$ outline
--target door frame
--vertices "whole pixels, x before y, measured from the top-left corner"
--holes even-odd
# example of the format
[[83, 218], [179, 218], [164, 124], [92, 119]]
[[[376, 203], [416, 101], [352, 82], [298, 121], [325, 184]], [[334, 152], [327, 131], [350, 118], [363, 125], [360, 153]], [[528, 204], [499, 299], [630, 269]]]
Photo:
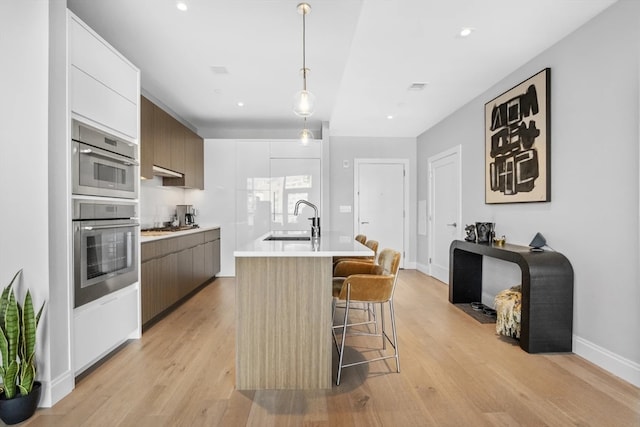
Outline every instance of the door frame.
[[435, 201], [433, 187], [434, 183], [433, 178], [433, 164], [438, 161], [453, 155], [457, 156], [458, 166], [458, 204], [459, 208], [456, 223], [460, 226], [456, 227], [457, 238], [462, 239], [462, 157], [462, 146], [458, 145], [429, 157], [427, 160], [428, 172], [427, 176], [429, 197], [428, 198], [428, 207], [427, 211], [428, 215], [428, 274], [432, 276], [432, 265], [431, 260], [434, 250], [434, 235], [433, 214]]
[[394, 159], [374, 158], [354, 158], [353, 162], [354, 168], [354, 190], [353, 199], [354, 203], [353, 216], [353, 229], [354, 233], [358, 229], [359, 215], [358, 191], [359, 185], [359, 169], [361, 164], [401, 164], [404, 168], [403, 184], [404, 190], [403, 198], [404, 202], [403, 210], [404, 214], [403, 235], [403, 248], [401, 248], [402, 255], [400, 267], [404, 268], [404, 266], [409, 265], [407, 258], [409, 243], [409, 227], [411, 218], [409, 208], [410, 204], [409, 195], [409, 179], [410, 175], [409, 166], [409, 159], [393, 158]]

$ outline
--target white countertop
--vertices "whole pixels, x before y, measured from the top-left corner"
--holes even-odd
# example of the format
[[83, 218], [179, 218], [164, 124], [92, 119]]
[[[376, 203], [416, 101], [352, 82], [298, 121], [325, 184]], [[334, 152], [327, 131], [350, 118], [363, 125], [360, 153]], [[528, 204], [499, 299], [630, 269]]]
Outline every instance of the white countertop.
[[288, 232], [271, 232], [266, 234], [233, 252], [235, 257], [318, 257], [341, 256], [353, 256], [362, 257], [375, 255], [372, 250], [356, 241], [353, 236], [331, 231], [323, 232], [320, 238], [303, 241], [283, 241], [273, 240], [265, 241], [264, 239], [270, 235], [287, 236], [309, 236], [311, 232], [293, 231]]
[[199, 225], [199, 227], [191, 229], [179, 231], [172, 231], [162, 235], [152, 236], [146, 236], [140, 235], [140, 243], [144, 243], [170, 238], [174, 238], [187, 235], [221, 228], [219, 225]]

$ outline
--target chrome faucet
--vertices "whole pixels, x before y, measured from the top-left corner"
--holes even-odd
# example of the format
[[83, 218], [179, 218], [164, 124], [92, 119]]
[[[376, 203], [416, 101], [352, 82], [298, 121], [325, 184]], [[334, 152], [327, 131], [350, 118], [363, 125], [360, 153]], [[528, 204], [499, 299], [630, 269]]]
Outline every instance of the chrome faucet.
[[320, 219], [318, 216], [318, 211], [317, 207], [313, 204], [305, 200], [300, 200], [296, 202], [294, 211], [294, 215], [298, 215], [299, 209], [300, 204], [305, 204], [309, 206], [314, 209], [314, 218], [309, 218], [312, 222], [311, 230], [311, 234], [312, 238], [320, 237]]

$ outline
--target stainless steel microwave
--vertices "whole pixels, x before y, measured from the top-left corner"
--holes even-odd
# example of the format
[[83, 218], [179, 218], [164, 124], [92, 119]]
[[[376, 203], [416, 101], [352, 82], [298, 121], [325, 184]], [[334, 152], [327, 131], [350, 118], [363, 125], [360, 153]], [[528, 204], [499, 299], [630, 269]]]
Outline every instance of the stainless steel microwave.
[[138, 172], [139, 166], [137, 145], [99, 131], [78, 122], [74, 121], [72, 127], [72, 191], [74, 195], [83, 195], [133, 199], [138, 199]]

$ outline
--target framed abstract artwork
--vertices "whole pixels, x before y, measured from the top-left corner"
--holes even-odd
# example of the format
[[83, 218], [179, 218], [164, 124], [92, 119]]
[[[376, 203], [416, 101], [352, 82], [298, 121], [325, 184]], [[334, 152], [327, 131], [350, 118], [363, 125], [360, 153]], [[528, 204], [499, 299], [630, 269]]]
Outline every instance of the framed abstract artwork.
[[546, 68], [533, 76], [485, 104], [485, 203], [490, 204], [533, 202], [547, 202], [551, 201], [550, 179], [550, 69]]

